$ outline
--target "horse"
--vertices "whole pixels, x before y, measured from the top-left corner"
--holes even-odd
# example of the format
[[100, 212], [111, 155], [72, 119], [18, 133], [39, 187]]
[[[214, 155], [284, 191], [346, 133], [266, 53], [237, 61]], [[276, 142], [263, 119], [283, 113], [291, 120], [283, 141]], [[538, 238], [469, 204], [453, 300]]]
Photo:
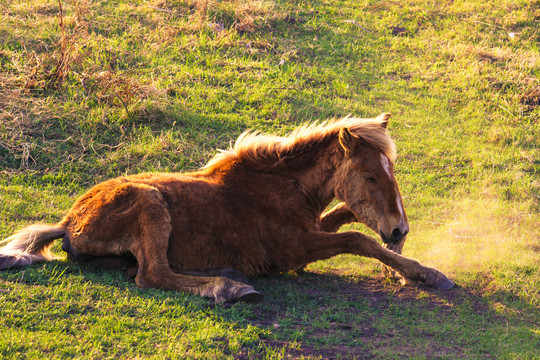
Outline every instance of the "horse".
[[[213, 298], [216, 303], [242, 301], [255, 303], [264, 300], [264, 295], [248, 284], [247, 278], [281, 273], [302, 268], [312, 262], [345, 253], [375, 258], [400, 275], [403, 284], [417, 284], [444, 290], [452, 288], [455, 284], [439, 271], [399, 254], [410, 228], [395, 174], [396, 147], [387, 130], [390, 113], [384, 113], [375, 118], [364, 119], [349, 117], [305, 124], [284, 137], [249, 131], [243, 133], [229, 150], [222, 150], [198, 171], [184, 173], [147, 173], [118, 177], [97, 184], [77, 200], [64, 218], [55, 225], [37, 224], [26, 227], [3, 241], [4, 246], [0, 249], [0, 269], [29, 265], [41, 261], [54, 259], [50, 249], [55, 239], [63, 238], [62, 248], [70, 261], [114, 267], [131, 267], [134, 271], [136, 286], [172, 290]], [[353, 222], [361, 222], [378, 234], [385, 245], [381, 245], [376, 239], [358, 231], [337, 232], [341, 226]], [[324, 211], [336, 198], [341, 202], [329, 211]]]

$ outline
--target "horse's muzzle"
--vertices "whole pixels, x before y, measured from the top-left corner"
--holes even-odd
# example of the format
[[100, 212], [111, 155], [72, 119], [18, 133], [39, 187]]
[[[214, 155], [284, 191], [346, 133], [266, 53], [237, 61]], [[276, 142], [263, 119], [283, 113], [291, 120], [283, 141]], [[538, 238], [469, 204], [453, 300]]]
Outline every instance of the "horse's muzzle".
[[399, 228], [395, 228], [392, 232], [390, 236], [388, 236], [381, 230], [379, 230], [379, 234], [383, 242], [387, 244], [396, 244], [400, 243], [404, 239], [408, 232], [408, 230], [403, 231]]

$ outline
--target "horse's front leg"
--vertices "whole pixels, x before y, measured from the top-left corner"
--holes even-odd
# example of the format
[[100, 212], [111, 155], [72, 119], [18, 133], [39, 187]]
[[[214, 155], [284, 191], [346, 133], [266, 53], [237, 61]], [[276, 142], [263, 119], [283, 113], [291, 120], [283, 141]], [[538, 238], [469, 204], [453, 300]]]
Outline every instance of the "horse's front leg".
[[381, 246], [377, 240], [359, 232], [349, 231], [350, 232], [336, 233], [319, 232], [307, 234], [304, 243], [305, 247], [304, 258], [299, 260], [306, 263], [329, 258], [336, 255], [344, 253], [351, 253], [377, 259], [383, 263], [396, 271], [404, 278], [406, 282], [418, 283], [439, 289], [446, 290], [453, 288], [455, 284], [439, 271], [433, 268], [427, 267], [412, 259], [407, 258]]
[[[401, 278], [399, 277], [393, 269], [383, 264], [382, 267], [382, 272], [385, 277], [397, 280], [399, 280], [402, 282], [406, 282]], [[383, 244], [383, 247], [392, 251], [398, 254], [402, 254], [403, 244], [404, 246], [405, 239], [403, 239], [400, 243], [396, 244]]]
[[346, 205], [345, 203], [341, 203], [336, 206], [327, 212], [321, 215], [320, 226], [321, 231], [328, 232], [334, 232], [338, 231], [341, 226], [350, 223], [359, 221], [350, 209]]
[[[345, 203], [341, 203], [322, 215], [320, 226], [321, 231], [330, 232], [334, 232], [338, 231], [340, 227], [346, 224], [354, 222], [359, 222], [365, 224], [368, 222], [364, 219], [358, 219], [356, 215], [349, 209]], [[398, 254], [401, 255], [405, 239], [397, 244], [383, 244], [384, 247]], [[391, 278], [396, 278], [395, 271], [383, 264], [382, 271], [385, 276]]]
[[[340, 203], [333, 208], [327, 212], [321, 215], [320, 226], [320, 230], [326, 232], [334, 232], [338, 231], [341, 226], [354, 222], [359, 222], [369, 227], [367, 219], [359, 218], [349, 209], [345, 203]], [[383, 246], [388, 249], [401, 255], [405, 239], [397, 244], [384, 244]], [[376, 232], [378, 230], [372, 229]]]

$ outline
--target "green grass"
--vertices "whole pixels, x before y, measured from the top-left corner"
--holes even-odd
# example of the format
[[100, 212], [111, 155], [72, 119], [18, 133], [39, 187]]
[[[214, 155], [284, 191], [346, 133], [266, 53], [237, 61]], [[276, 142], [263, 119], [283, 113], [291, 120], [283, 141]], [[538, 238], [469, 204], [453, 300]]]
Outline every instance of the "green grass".
[[[393, 114], [389, 128], [399, 147], [396, 170], [412, 229], [403, 253], [444, 271], [462, 287], [446, 293], [419, 288], [405, 288], [381, 278], [377, 262], [346, 255], [309, 265], [307, 272], [252, 280], [268, 298], [261, 305], [210, 306], [205, 299], [169, 292], [139, 289], [121, 273], [81, 267], [63, 260], [0, 272], [0, 354], [2, 358], [399, 358], [537, 358], [540, 345], [539, 311], [540, 137], [540, 7], [537, 1], [331, 1], [102, 1], [72, 1], [63, 3], [64, 37], [59, 22], [57, 0], [1, 1], [0, 44], [0, 239], [29, 223], [59, 221], [77, 197], [92, 185], [114, 176], [150, 171], [184, 171], [196, 169], [248, 128], [283, 134], [304, 122], [348, 115], [372, 117], [387, 110]], [[69, 67], [59, 66], [62, 55]]]

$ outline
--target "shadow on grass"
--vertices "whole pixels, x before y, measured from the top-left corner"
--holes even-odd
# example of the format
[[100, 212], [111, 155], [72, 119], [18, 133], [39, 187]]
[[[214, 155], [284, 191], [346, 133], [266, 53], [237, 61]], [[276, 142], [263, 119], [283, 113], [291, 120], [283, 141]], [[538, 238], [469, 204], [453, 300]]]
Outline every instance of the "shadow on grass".
[[[525, 323], [534, 329], [534, 308], [523, 299], [519, 300], [509, 293], [502, 299], [515, 299], [500, 302], [500, 290], [494, 307], [494, 298], [480, 284], [478, 288], [459, 287], [449, 291], [442, 291], [421, 287], [403, 286], [380, 277], [367, 277], [313, 272], [295, 273], [252, 279], [250, 284], [266, 295], [266, 301], [256, 305], [239, 303], [235, 304], [212, 305], [208, 299], [167, 291], [137, 288], [132, 280], [119, 270], [106, 270], [57, 261], [22, 269], [10, 269], [0, 274], [4, 281], [21, 282], [29, 285], [60, 286], [70, 281], [91, 284], [99, 289], [98, 293], [117, 290], [139, 300], [166, 301], [170, 307], [186, 307], [193, 316], [203, 313], [243, 329], [254, 327], [261, 331], [257, 343], [245, 344], [232, 355], [239, 359], [262, 355], [268, 349], [278, 349], [294, 358], [384, 358], [388, 356], [460, 357], [467, 358], [482, 354], [490, 358], [500, 355], [498, 346], [484, 344], [474, 337], [484, 331], [486, 337], [507, 338], [509, 328], [517, 328]], [[519, 354], [520, 348], [511, 350]]]

